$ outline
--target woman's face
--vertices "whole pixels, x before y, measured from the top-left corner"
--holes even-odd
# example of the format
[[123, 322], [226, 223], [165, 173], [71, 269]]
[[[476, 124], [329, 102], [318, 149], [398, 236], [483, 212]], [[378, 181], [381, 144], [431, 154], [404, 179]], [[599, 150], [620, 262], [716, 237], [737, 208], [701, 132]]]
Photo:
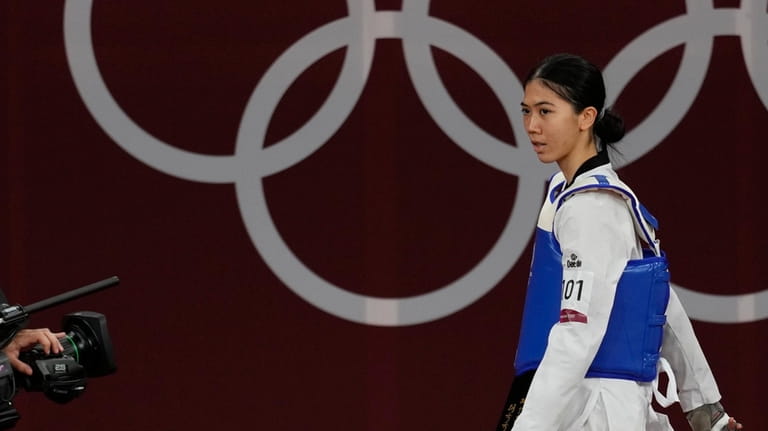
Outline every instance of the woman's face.
[[582, 115], [577, 114], [571, 104], [546, 86], [538, 79], [534, 79], [526, 85], [523, 100], [521, 104], [524, 125], [534, 149], [540, 161], [545, 163], [556, 162], [562, 167], [575, 164], [575, 169], [585, 160], [584, 153], [591, 141], [583, 130]]

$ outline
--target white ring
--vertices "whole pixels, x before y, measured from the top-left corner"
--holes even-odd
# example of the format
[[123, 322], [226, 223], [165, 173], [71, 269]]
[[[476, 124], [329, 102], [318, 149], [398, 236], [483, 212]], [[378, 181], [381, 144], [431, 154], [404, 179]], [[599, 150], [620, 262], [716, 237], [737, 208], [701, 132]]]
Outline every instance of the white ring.
[[[533, 152], [502, 142], [482, 130], [459, 109], [442, 84], [429, 49], [434, 46], [453, 54], [482, 77], [502, 104], [511, 123], [517, 144], [528, 142], [515, 104], [522, 92], [521, 83], [491, 48], [459, 27], [428, 15], [429, 0], [403, 0], [403, 12], [376, 11], [372, 0], [347, 0], [349, 15], [314, 30], [284, 52], [270, 67], [252, 94], [244, 110], [234, 156], [202, 155], [173, 147], [147, 133], [128, 116], [110, 94], [99, 71], [90, 35], [92, 0], [66, 0], [64, 18], [65, 51], [76, 87], [95, 120], [118, 145], [142, 162], [162, 172], [188, 180], [213, 183], [235, 183], [244, 223], [255, 245], [269, 266], [290, 289], [312, 304], [341, 318], [374, 325], [408, 325], [432, 321], [460, 310], [484, 295], [516, 264], [531, 235], [542, 197], [543, 181], [551, 171], [534, 160]], [[474, 268], [451, 284], [426, 294], [403, 298], [379, 298], [355, 294], [337, 287], [314, 274], [290, 250], [280, 236], [270, 216], [260, 179], [288, 168], [312, 154], [343, 124], [357, 101], [368, 79], [376, 38], [399, 38], [403, 40], [406, 64], [419, 97], [440, 128], [467, 153], [494, 168], [519, 177], [515, 206], [497, 242]], [[628, 164], [654, 148], [681, 122], [699, 92], [708, 69], [715, 35], [739, 35], [749, 75], [760, 99], [768, 110], [768, 80], [758, 78], [768, 75], [768, 0], [742, 0], [740, 9], [714, 8], [711, 3], [686, 0], [687, 13], [658, 24], [628, 44], [610, 63], [604, 72], [609, 93], [618, 96], [634, 76], [655, 58], [674, 47], [686, 44], [682, 61], [669, 91], [651, 114], [624, 139], [630, 144], [622, 151]], [[338, 47], [346, 47], [346, 55], [339, 79], [319, 111], [296, 132], [271, 147], [263, 148], [264, 135], [275, 108], [290, 84], [309, 66]], [[768, 318], [768, 289], [745, 295], [709, 295], [675, 286], [691, 318], [721, 323], [746, 322]]]

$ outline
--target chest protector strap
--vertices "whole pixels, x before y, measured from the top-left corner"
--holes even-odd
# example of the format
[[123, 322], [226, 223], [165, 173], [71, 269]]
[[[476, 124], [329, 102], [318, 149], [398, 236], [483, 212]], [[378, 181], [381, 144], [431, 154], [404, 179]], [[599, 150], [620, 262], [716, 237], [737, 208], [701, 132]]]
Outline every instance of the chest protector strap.
[[[657, 374], [657, 367], [666, 317], [665, 312], [669, 298], [669, 274], [667, 261], [654, 234], [658, 226], [656, 221], [640, 204], [633, 192], [620, 181], [599, 174], [578, 179], [567, 191], [559, 195], [557, 187], [562, 187], [562, 183], [550, 188], [549, 210], [546, 206], [541, 211], [552, 210], [552, 216], [543, 218], [552, 221], [554, 212], [572, 194], [590, 190], [612, 190], [625, 198], [633, 216], [637, 232], [647, 246], [642, 259], [629, 260], [618, 283], [614, 302], [605, 336], [586, 376], [616, 378], [647, 382], [653, 381]], [[544, 355], [550, 330], [559, 322], [562, 274], [562, 256], [559, 245], [551, 228], [547, 230], [539, 226], [536, 231], [532, 265], [526, 296], [515, 366], [517, 375], [537, 368]], [[551, 182], [557, 184], [557, 175]]]

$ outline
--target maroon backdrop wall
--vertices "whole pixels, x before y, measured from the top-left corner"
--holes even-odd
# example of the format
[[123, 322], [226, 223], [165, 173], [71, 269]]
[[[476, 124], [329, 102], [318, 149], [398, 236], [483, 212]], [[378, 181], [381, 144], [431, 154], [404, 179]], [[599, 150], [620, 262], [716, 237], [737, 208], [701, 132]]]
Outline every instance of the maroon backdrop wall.
[[[765, 1], [663, 2], [460, 2], [287, 0], [279, 2], [131, 1], [9, 1], [0, 2], [2, 117], [0, 285], [12, 303], [26, 304], [117, 274], [121, 285], [33, 315], [29, 326], [59, 327], [63, 314], [89, 309], [106, 314], [118, 364], [117, 374], [91, 380], [82, 398], [60, 406], [35, 393], [20, 392], [13, 400], [22, 417], [16, 429], [174, 430], [178, 429], [357, 430], [490, 430], [495, 425], [509, 385], [530, 255], [533, 219], [508, 221], [522, 213], [536, 215], [545, 169], [535, 164], [519, 129], [519, 80], [540, 57], [556, 51], [578, 52], [605, 69], [612, 100], [630, 128], [621, 173], [661, 221], [660, 237], [672, 263], [673, 283], [689, 292], [687, 305], [730, 412], [755, 429], [764, 419], [768, 314], [766, 265], [768, 237], [761, 210], [768, 110], [768, 14]], [[473, 272], [490, 255], [493, 270], [426, 304], [415, 301]], [[87, 60], [73, 50], [85, 46], [74, 34], [90, 27], [99, 76], [77, 71]], [[126, 117], [115, 116], [100, 100], [100, 80]], [[433, 60], [439, 77], [418, 81], [411, 68], [428, 67]], [[294, 154], [285, 142], [308, 123], [323, 122], [295, 140]], [[667, 410], [678, 429], [687, 429], [677, 404]], [[129, 148], [151, 148], [169, 148], [171, 153], [140, 155]], [[293, 255], [281, 255], [271, 236], [276, 232]], [[336, 86], [350, 98], [325, 104]], [[366, 4], [368, 21], [351, 19]], [[267, 209], [252, 192], [263, 187]], [[429, 84], [446, 89], [449, 104]], [[259, 136], [254, 118], [267, 124]], [[373, 52], [369, 69], [361, 58]], [[280, 84], [291, 72], [299, 78]]]

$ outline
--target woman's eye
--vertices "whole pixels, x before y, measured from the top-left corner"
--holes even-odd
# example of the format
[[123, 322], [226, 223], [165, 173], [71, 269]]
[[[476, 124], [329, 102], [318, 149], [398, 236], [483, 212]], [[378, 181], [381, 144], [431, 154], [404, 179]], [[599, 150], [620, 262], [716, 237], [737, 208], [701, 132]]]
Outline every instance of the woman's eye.
[[545, 115], [551, 112], [550, 110], [546, 109], [541, 109], [540, 112], [541, 115]]
[[530, 112], [531, 111], [527, 108], [522, 108], [521, 111], [522, 114], [525, 115], [529, 114]]

